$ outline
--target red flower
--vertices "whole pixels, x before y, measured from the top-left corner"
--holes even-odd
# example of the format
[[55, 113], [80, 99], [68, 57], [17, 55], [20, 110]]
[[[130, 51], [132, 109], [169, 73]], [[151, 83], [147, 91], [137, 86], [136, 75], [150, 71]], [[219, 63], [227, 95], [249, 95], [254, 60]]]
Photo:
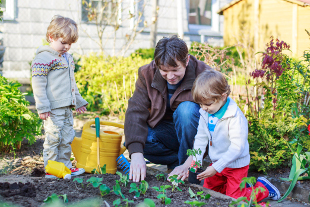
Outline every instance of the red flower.
[[308, 126], [309, 136], [310, 134], [310, 123]]

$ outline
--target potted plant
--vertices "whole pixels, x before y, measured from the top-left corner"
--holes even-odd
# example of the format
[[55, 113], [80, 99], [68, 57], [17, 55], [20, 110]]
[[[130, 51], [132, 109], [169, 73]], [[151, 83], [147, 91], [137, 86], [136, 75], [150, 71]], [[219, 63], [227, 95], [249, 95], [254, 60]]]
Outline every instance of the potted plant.
[[195, 161], [196, 160], [193, 165], [189, 168], [189, 174], [188, 181], [191, 183], [195, 184], [199, 184], [202, 182], [197, 179], [197, 175], [203, 172], [201, 161], [197, 161], [197, 155], [201, 155], [202, 151], [199, 149], [188, 149], [187, 151], [187, 155], [195, 157]]

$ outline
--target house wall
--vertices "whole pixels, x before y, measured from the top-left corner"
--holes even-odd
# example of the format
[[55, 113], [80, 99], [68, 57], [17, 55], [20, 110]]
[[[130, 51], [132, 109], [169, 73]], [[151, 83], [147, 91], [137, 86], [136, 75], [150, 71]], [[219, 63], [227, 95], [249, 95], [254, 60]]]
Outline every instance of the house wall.
[[254, 22], [254, 18], [253, 14], [254, 8], [253, 0], [244, 0], [237, 3], [223, 12], [224, 18], [224, 45], [232, 45], [243, 42], [246, 45], [251, 44], [249, 45], [253, 46], [254, 33], [253, 32], [254, 28], [253, 26]]
[[306, 28], [309, 33], [310, 31], [310, 7], [298, 7], [298, 13], [297, 36], [297, 53], [298, 57], [301, 57], [302, 56], [304, 51], [306, 50], [310, 50], [310, 35], [309, 37], [305, 30]]
[[223, 11], [225, 21], [224, 28], [224, 44], [228, 46], [238, 43], [237, 39], [245, 45], [249, 45], [254, 48], [255, 18], [258, 18], [259, 29], [258, 30], [258, 46], [255, 52], [263, 51], [266, 49], [266, 45], [270, 40], [271, 35], [276, 39], [282, 40], [290, 45], [292, 52], [288, 52], [288, 54], [298, 57], [303, 56], [303, 51], [310, 48], [310, 44], [309, 37], [305, 31], [306, 28], [310, 32], [310, 7], [305, 7], [282, 0], [259, 0], [258, 17], [255, 17], [254, 4], [255, 0], [243, 0]]
[[263, 51], [266, 47], [266, 43], [270, 42], [270, 38], [272, 35], [275, 39], [277, 38], [282, 41], [282, 40], [292, 46], [293, 40], [292, 41], [293, 22], [292, 24], [293, 16], [293, 6], [296, 5], [282, 0], [260, 0], [259, 17], [260, 24], [259, 27], [259, 46], [258, 51]]

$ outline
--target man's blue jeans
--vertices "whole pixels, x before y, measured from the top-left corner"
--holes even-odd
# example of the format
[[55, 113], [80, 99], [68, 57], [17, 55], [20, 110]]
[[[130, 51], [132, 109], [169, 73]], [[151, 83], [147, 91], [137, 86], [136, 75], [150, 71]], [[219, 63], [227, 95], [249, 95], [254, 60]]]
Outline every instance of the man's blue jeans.
[[192, 149], [193, 147], [194, 138], [197, 132], [199, 117], [200, 116], [199, 112], [200, 106], [193, 102], [187, 101], [179, 104], [173, 115], [173, 120], [161, 120], [157, 126], [153, 128], [148, 127], [148, 134], [144, 150], [144, 157], [155, 164], [159, 164], [168, 165], [168, 169], [172, 169], [179, 165], [183, 164], [186, 160], [188, 156], [186, 155], [187, 149]]

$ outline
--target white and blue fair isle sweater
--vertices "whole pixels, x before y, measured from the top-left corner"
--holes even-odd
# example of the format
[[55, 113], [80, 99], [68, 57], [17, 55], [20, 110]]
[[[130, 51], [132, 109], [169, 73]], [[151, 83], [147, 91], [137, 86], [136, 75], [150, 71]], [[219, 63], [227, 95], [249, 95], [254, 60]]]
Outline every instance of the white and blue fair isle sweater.
[[32, 84], [34, 96], [36, 103], [36, 107], [39, 114], [41, 113], [48, 112], [52, 109], [68, 106], [72, 107], [79, 108], [86, 105], [87, 103], [81, 96], [76, 85], [74, 75], [74, 71], [75, 65], [72, 57], [69, 53], [65, 53], [62, 57], [58, 52], [54, 50], [49, 46], [42, 46], [38, 48], [38, 49], [35, 57], [33, 61], [31, 66], [32, 70]]
[[201, 109], [199, 110], [200, 116], [197, 134], [195, 135], [194, 149], [201, 149], [202, 153], [201, 155], [197, 156], [197, 160], [202, 161], [207, 145], [209, 144], [209, 155], [215, 169], [219, 174], [225, 168], [240, 168], [249, 165], [250, 159], [248, 137], [248, 122], [244, 115], [235, 102], [230, 98], [228, 98], [226, 104], [216, 113], [212, 115]]

